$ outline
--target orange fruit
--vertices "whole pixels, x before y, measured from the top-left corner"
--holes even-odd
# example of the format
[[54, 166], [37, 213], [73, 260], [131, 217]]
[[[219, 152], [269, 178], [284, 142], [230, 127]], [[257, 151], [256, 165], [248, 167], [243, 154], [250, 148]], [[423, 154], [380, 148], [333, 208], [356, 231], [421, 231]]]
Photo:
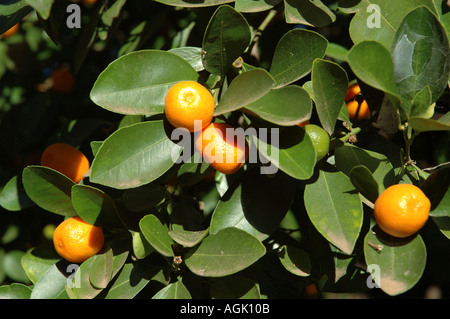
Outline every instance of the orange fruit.
[[92, 225], [84, 221], [79, 217], [78, 216], [67, 219], [57, 226], [53, 234], [53, 239], [54, 247], [58, 254], [65, 259], [71, 262], [80, 263], [100, 252], [104, 245], [104, 235], [101, 227]]
[[350, 119], [353, 120], [353, 119], [360, 120], [368, 119], [370, 116], [370, 110], [366, 101], [364, 100], [360, 103], [359, 104], [357, 100], [352, 100], [346, 103]]
[[[199, 131], [210, 124], [213, 118], [215, 104], [212, 94], [202, 85], [194, 81], [182, 81], [172, 86], [168, 91], [165, 98], [165, 114], [168, 121], [176, 128], [187, 128], [190, 132]], [[201, 121], [200, 125], [195, 126], [195, 121]]]
[[244, 135], [240, 131], [236, 131], [232, 126], [224, 123], [211, 123], [200, 132], [195, 138], [195, 148], [212, 167], [223, 174], [232, 174], [239, 170], [244, 164], [248, 157], [249, 150], [247, 142]]
[[59, 68], [54, 70], [51, 75], [52, 84], [52, 88], [55, 92], [64, 94], [72, 91], [74, 87], [75, 83], [75, 78], [73, 74], [69, 69], [70, 68]]
[[386, 233], [392, 236], [402, 238], [411, 236], [424, 226], [428, 218], [431, 205], [430, 201], [422, 191], [421, 189], [416, 186], [409, 184], [397, 184], [387, 188], [377, 199], [374, 206], [374, 217], [379, 227]]
[[361, 90], [358, 84], [355, 84], [350, 86], [345, 97], [345, 100], [346, 102], [351, 100], [355, 98], [355, 97], [361, 93]]
[[6, 38], [11, 36], [15, 34], [19, 30], [19, 26], [20, 26], [18, 22], [17, 24], [16, 24], [6, 31], [1, 35], [2, 38]]
[[83, 153], [71, 145], [63, 143], [56, 143], [47, 147], [44, 151], [41, 157], [41, 165], [51, 168], [65, 175], [76, 183], [79, 183], [83, 178], [85, 174], [89, 169], [90, 165], [88, 160]]
[[298, 126], [303, 127], [308, 124], [310, 124], [309, 120], [308, 120], [301, 122], [297, 124]]

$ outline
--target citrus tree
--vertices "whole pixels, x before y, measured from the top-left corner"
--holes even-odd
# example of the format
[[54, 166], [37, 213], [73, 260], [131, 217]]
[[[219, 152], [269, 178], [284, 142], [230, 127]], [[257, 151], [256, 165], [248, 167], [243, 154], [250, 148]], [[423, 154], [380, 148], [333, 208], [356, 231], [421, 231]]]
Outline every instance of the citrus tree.
[[[0, 296], [12, 298], [196, 298], [272, 298], [331, 297], [346, 293], [364, 293], [370, 296], [424, 296], [426, 288], [435, 284], [445, 293], [450, 281], [448, 270], [450, 199], [449, 132], [450, 15], [446, 0], [341, 0], [337, 1], [255, 0], [168, 0], [146, 1], [106, 0], [91, 1], [15, 0], [0, 3], [0, 125], [1, 131]], [[245, 163], [227, 171], [203, 154], [204, 147], [194, 147], [200, 131], [172, 126], [166, 116], [167, 93], [176, 83], [197, 82], [214, 100], [212, 119], [202, 112], [191, 119], [209, 118], [216, 127], [226, 127], [246, 138]], [[70, 262], [52, 240], [55, 226], [73, 217], [102, 230], [101, 247], [81, 261]], [[41, 162], [45, 148], [58, 143], [72, 146], [85, 155], [81, 181], [69, 177], [81, 164], [64, 146], [52, 153], [66, 164], [51, 165], [54, 158]], [[386, 194], [381, 205], [376, 201], [390, 186], [412, 184], [425, 208], [416, 217], [416, 205], [405, 201], [403, 191], [396, 197]], [[417, 225], [405, 238], [380, 226], [387, 224], [401, 230], [411, 219]], [[171, 109], [171, 116], [180, 122], [191, 118]], [[391, 215], [398, 205], [406, 221]], [[374, 218], [383, 214], [383, 223]]]

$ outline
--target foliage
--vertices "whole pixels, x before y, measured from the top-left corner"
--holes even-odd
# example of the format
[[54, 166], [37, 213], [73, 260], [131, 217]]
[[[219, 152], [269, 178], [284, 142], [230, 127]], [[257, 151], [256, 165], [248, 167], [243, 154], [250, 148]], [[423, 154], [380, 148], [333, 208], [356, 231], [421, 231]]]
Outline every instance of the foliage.
[[[75, 1], [81, 9], [81, 28], [68, 28], [70, 1], [13, 0], [0, 5], [0, 34], [20, 21], [20, 33], [0, 40], [0, 143], [1, 152], [0, 235], [0, 297], [18, 298], [308, 298], [305, 288], [314, 283], [324, 298], [339, 293], [363, 292], [371, 296], [422, 296], [427, 285], [449, 286], [448, 266], [450, 202], [449, 130], [450, 14], [445, 0], [340, 1], [252, 0], [169, 0], [147, 1], [101, 0], [91, 7]], [[212, 91], [216, 102], [215, 119], [245, 129], [251, 151], [248, 163], [234, 175], [224, 175], [215, 171], [190, 150], [190, 141], [174, 135], [164, 116], [164, 96], [170, 86], [181, 80], [197, 80]], [[373, 218], [373, 203], [385, 188], [398, 182], [418, 185], [433, 202], [428, 223], [417, 235], [401, 240], [382, 234]], [[52, 228], [66, 217], [78, 216], [105, 229], [105, 249], [76, 267], [57, 256], [51, 242]], [[69, 143], [81, 149], [91, 161], [90, 175], [78, 184], [56, 171], [39, 165], [39, 155], [46, 146], [57, 141]], [[350, 122], [344, 99], [350, 83], [358, 83], [371, 110], [370, 119]], [[313, 144], [303, 128], [295, 125], [306, 120], [323, 127], [330, 137], [330, 152], [319, 162]], [[67, 63], [76, 76], [75, 89], [66, 95], [52, 91], [51, 71]]]

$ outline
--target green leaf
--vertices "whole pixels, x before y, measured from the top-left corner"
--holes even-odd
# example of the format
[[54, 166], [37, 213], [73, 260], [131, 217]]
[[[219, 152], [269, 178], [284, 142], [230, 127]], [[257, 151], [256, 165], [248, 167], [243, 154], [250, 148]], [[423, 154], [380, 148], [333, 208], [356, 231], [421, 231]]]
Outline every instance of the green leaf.
[[[293, 199], [296, 181], [280, 171], [273, 176], [268, 176], [260, 173], [259, 169], [254, 169], [245, 173], [241, 181], [231, 186], [220, 200], [215, 209], [211, 218], [210, 229], [210, 234], [216, 234], [221, 230], [230, 227], [235, 227], [245, 231], [254, 236], [259, 240], [263, 240], [270, 236], [280, 224], [286, 214]], [[272, 198], [277, 198], [276, 202]]]
[[193, 67], [195, 71], [199, 72], [204, 70], [204, 67], [202, 61], [202, 48], [198, 47], [177, 47], [179, 48], [175, 48], [168, 50], [168, 52], [173, 53], [181, 57], [185, 60]]
[[0, 286], [0, 299], [29, 299], [31, 295], [32, 289], [31, 287], [21, 284], [17, 283], [13, 283], [10, 285], [6, 285]]
[[79, 267], [74, 269], [74, 274], [69, 284], [72, 290], [73, 296], [78, 299], [92, 299], [98, 295], [102, 290], [102, 289], [94, 287], [91, 283], [90, 279], [92, 274], [90, 274], [91, 270], [95, 257], [91, 257], [82, 263]]
[[210, 229], [196, 231], [192, 231], [177, 229], [179, 230], [172, 230], [168, 232], [169, 236], [176, 242], [181, 245], [185, 247], [193, 247], [200, 243], [208, 234]]
[[361, 200], [350, 180], [346, 175], [338, 171], [325, 171], [321, 170], [317, 179], [312, 183], [306, 185], [304, 195], [304, 200], [307, 213], [312, 223], [319, 232], [332, 244], [348, 255], [352, 253], [362, 225], [363, 219], [363, 212]]
[[263, 244], [253, 236], [246, 232], [237, 228], [230, 227], [221, 230], [215, 234], [213, 234], [204, 239], [198, 248], [193, 248], [186, 254], [185, 259], [186, 266], [195, 274], [206, 277], [221, 277], [233, 274], [242, 270], [253, 264], [265, 254], [266, 250]]
[[145, 238], [151, 246], [162, 255], [168, 257], [174, 256], [172, 248], [173, 241], [172, 240], [168, 233], [168, 229], [162, 224], [156, 216], [152, 214], [148, 214], [140, 220], [139, 225], [141, 231]]
[[71, 195], [71, 187], [76, 184], [64, 175], [52, 169], [41, 166], [28, 166], [23, 170], [22, 177], [23, 185], [26, 192], [30, 199], [40, 207], [55, 214], [71, 217], [77, 214], [72, 204]]
[[167, 5], [179, 7], [206, 7], [220, 5], [226, 3], [232, 2], [235, 0], [204, 0], [200, 1], [180, 0], [154, 0], [156, 1]]
[[136, 258], [138, 259], [142, 259], [144, 258], [154, 251], [154, 249], [148, 242], [142, 234], [141, 232], [130, 231], [132, 232], [132, 242], [133, 252]]
[[408, 123], [412, 129], [418, 132], [437, 131], [450, 131], [450, 112], [449, 112], [437, 120], [424, 118], [415, 117], [411, 117], [408, 121]]
[[235, 9], [240, 12], [251, 13], [260, 12], [268, 10], [278, 5], [282, 0], [236, 0], [235, 3]]
[[348, 87], [348, 79], [346, 71], [336, 63], [320, 59], [316, 59], [313, 63], [312, 70], [312, 83], [315, 100], [316, 109], [322, 126], [329, 135], [333, 135], [335, 124], [343, 104]]
[[41, 17], [46, 21], [49, 17], [50, 13], [54, 0], [27, 0], [28, 4], [36, 10]]
[[117, 226], [121, 224], [117, 214], [113, 199], [108, 195], [99, 189], [91, 186], [83, 185], [73, 185], [71, 194], [73, 206], [77, 212], [77, 215], [81, 217], [83, 220], [92, 225], [105, 226]]
[[279, 252], [279, 258], [284, 267], [290, 272], [295, 275], [303, 277], [308, 277], [311, 273], [311, 261], [309, 256], [304, 250], [297, 248], [293, 246], [287, 245]]
[[29, 207], [33, 207], [34, 203], [27, 195], [23, 187], [22, 180], [22, 176], [14, 176], [9, 180], [3, 188], [0, 193], [0, 206], [7, 210], [12, 211], [19, 211]]
[[258, 283], [248, 278], [237, 276], [229, 276], [227, 277], [217, 278], [212, 281], [210, 289], [210, 294], [213, 299], [228, 299], [232, 300], [241, 299], [261, 299], [261, 295]]
[[303, 24], [312, 26], [317, 27], [322, 27], [328, 25], [332, 23], [336, 20], [336, 16], [322, 1], [318, 0], [301, 1], [293, 0], [284, 0], [285, 8], [285, 15], [287, 23], [298, 24]]
[[51, 267], [58, 262], [61, 258], [56, 252], [52, 244], [46, 244], [44, 245], [38, 246], [31, 249], [26, 252], [21, 259], [21, 263], [22, 267], [27, 275], [27, 277], [31, 280], [33, 284], [36, 284], [39, 280], [49, 269]]
[[426, 179], [421, 188], [422, 190], [429, 199], [431, 203], [430, 215], [437, 217], [450, 217], [450, 168], [449, 167], [441, 169], [434, 172]]
[[40, 277], [38, 282], [34, 285], [33, 290], [31, 294], [30, 299], [56, 299], [67, 298], [65, 287], [69, 280], [60, 269], [61, 265], [59, 263], [53, 265]]
[[309, 119], [311, 117], [312, 107], [312, 102], [307, 92], [301, 87], [292, 85], [280, 88], [271, 90], [259, 99], [252, 103], [248, 104], [245, 108], [268, 122], [284, 126], [289, 126], [294, 125]]
[[357, 77], [367, 84], [386, 93], [395, 107], [400, 107], [400, 99], [395, 92], [394, 71], [394, 67], [391, 55], [389, 51], [379, 43], [374, 41], [362, 41], [351, 48], [347, 56], [347, 59], [350, 67]]
[[5, 273], [11, 280], [27, 284], [30, 283], [30, 279], [28, 278], [26, 273], [21, 265], [21, 259], [25, 254], [25, 252], [18, 250], [12, 249], [14, 250], [7, 251], [6, 253], [0, 261], [0, 266]]
[[325, 55], [339, 62], [347, 62], [347, 59], [348, 49], [338, 44], [330, 42], [327, 47], [326, 53]]
[[13, 2], [4, 2], [0, 4], [0, 35], [7, 31], [17, 23], [21, 21], [24, 17], [32, 11], [32, 7], [28, 3], [28, 1], [22, 0], [17, 0]]
[[380, 194], [388, 187], [395, 183], [395, 175], [393, 166], [385, 155], [372, 151], [367, 150], [351, 145], [345, 145], [336, 149], [335, 154], [336, 167], [350, 177], [350, 173], [353, 168], [360, 165], [364, 165], [368, 169], [379, 186], [378, 191]]
[[239, 109], [257, 100], [263, 96], [273, 88], [275, 82], [268, 72], [262, 69], [255, 69], [242, 73], [235, 77], [220, 100], [218, 105], [215, 110], [214, 114], [215, 116]]
[[371, 41], [376, 41], [382, 44], [385, 48], [390, 49], [395, 33], [403, 19], [410, 11], [420, 6], [427, 6], [433, 13], [437, 14], [433, 0], [420, 0], [398, 1], [393, 2], [389, 0], [365, 0], [360, 2], [356, 9], [356, 13], [353, 18], [349, 27], [349, 31], [351, 38], [355, 44], [368, 40]]
[[270, 73], [276, 81], [278, 87], [290, 84], [306, 76], [311, 70], [313, 61], [317, 58], [322, 58], [325, 54], [327, 48], [328, 42], [323, 36], [313, 31], [295, 29], [286, 33], [279, 41], [275, 50], [270, 69]]
[[181, 152], [181, 147], [174, 143], [168, 138], [163, 121], [152, 121], [139, 123], [119, 129], [112, 134], [104, 141], [92, 163], [90, 180], [95, 183], [120, 189], [131, 188], [141, 186], [151, 182], [162, 175], [173, 166], [175, 161]]
[[429, 118], [433, 117], [435, 105], [432, 101], [432, 94], [429, 85], [427, 85], [415, 95], [411, 103], [411, 109], [410, 116], [415, 116], [420, 117]]
[[[98, 105], [112, 112], [123, 114], [146, 115], [160, 114], [164, 112], [164, 104], [166, 92], [171, 86], [180, 81], [189, 80], [197, 81], [198, 74], [190, 64], [178, 55], [168, 52], [153, 50], [143, 50], [130, 53], [123, 56], [110, 63], [107, 67], [98, 77], [90, 93], [91, 100]], [[121, 81], [117, 81], [120, 77]]]
[[446, 33], [439, 21], [431, 11], [425, 7], [419, 7], [408, 14], [401, 23], [395, 35], [391, 51], [394, 64], [394, 80], [396, 85], [396, 89], [402, 100], [402, 107], [409, 116], [422, 113], [422, 107], [417, 110], [413, 108], [413, 102], [417, 94], [428, 85], [431, 91], [431, 102], [426, 107], [438, 100], [441, 96], [446, 88], [450, 73], [450, 50], [448, 38]]
[[233, 8], [227, 5], [222, 5], [215, 11], [210, 20], [205, 32], [202, 45], [202, 58], [203, 64], [206, 70], [213, 74], [219, 75], [223, 76], [231, 66], [234, 61], [244, 52], [250, 43], [252, 36], [249, 24], [243, 16]]
[[93, 256], [93, 260], [89, 272], [89, 279], [92, 286], [98, 289], [106, 288], [110, 281], [113, 269], [113, 251], [109, 247], [101, 252]]
[[379, 186], [372, 173], [366, 166], [362, 165], [356, 165], [350, 170], [349, 175], [351, 181], [354, 186], [358, 192], [374, 204], [379, 194]]
[[316, 161], [316, 152], [312, 140], [302, 127], [295, 126], [277, 129], [271, 128], [268, 133], [262, 134], [261, 131], [258, 137], [253, 134], [253, 142], [257, 147], [260, 155], [265, 158], [274, 166], [292, 177], [301, 180], [309, 179], [313, 174]]
[[427, 254], [425, 245], [419, 234], [411, 238], [399, 239], [386, 235], [376, 227], [367, 233], [364, 240], [364, 252], [365, 260], [367, 265], [374, 265], [377, 267], [375, 272], [372, 277], [381, 289], [390, 296], [395, 296], [405, 292], [412, 288], [421, 279], [426, 264]]
[[154, 278], [162, 273], [164, 270], [159, 267], [138, 262], [139, 263], [126, 263], [122, 268], [119, 274], [105, 295], [105, 299], [132, 299]]
[[192, 299], [190, 294], [188, 290], [185, 285], [180, 281], [182, 280], [178, 280], [177, 282], [170, 284], [159, 291], [151, 298], [154, 299], [172, 299], [170, 300], [179, 299]]

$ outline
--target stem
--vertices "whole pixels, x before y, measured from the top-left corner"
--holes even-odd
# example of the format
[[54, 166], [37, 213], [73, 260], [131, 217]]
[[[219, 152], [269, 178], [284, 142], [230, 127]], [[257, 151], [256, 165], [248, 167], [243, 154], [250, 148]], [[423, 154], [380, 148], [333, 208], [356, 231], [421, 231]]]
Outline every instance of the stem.
[[360, 127], [355, 127], [357, 128], [352, 128], [350, 132], [338, 139], [344, 143], [348, 141], [351, 136], [359, 134], [362, 130], [362, 128]]
[[277, 11], [273, 9], [269, 11], [269, 12], [261, 23], [256, 31], [251, 44], [250, 45], [247, 51], [250, 52], [251, 52], [254, 46], [257, 42], [264, 31], [271, 21], [276, 17], [277, 13]]

